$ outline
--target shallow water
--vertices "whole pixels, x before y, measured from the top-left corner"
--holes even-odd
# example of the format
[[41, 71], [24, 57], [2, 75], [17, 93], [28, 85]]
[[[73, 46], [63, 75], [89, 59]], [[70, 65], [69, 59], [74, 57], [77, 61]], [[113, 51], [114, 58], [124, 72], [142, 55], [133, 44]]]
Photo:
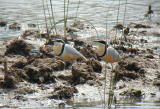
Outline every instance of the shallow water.
[[[119, 5], [119, 1], [117, 0], [94, 0], [88, 1], [84, 0], [80, 0], [80, 7], [78, 11], [78, 16], [79, 16], [81, 20], [85, 20], [87, 23], [89, 22], [93, 24], [96, 28], [98, 30], [99, 34], [105, 34], [106, 21], [107, 19], [107, 25], [110, 30], [117, 22], [117, 18], [118, 10], [119, 9], [118, 23], [123, 23], [126, 25], [131, 22], [144, 22], [144, 21], [148, 22], [148, 21], [144, 16], [144, 15], [147, 11], [149, 3], [150, 4], [151, 4], [154, 11], [154, 13], [152, 16], [152, 22], [160, 22], [160, 1], [158, 0], [128, 0], [126, 7], [125, 22], [123, 22], [124, 18], [125, 2], [127, 1], [123, 0], [120, 0], [120, 8]], [[7, 28], [0, 28], [0, 46], [1, 50], [4, 49], [4, 40], [6, 41], [10, 40], [15, 39], [25, 30], [29, 28], [28, 25], [30, 23], [40, 24], [40, 28], [43, 28], [45, 23], [43, 12], [42, 4], [42, 0], [0, 0], [0, 18], [7, 20], [9, 25], [13, 22], [17, 22], [21, 24], [23, 28], [19, 31], [14, 31], [10, 30]], [[117, 108], [120, 109], [157, 109], [160, 107], [160, 103], [156, 103], [134, 102], [136, 103], [128, 104], [117, 104]], [[57, 22], [63, 19], [63, 0], [53, 0], [53, 3], [55, 18]], [[74, 104], [74, 106], [67, 105], [66, 108], [72, 109], [74, 107], [81, 109], [82, 108], [87, 108], [85, 109], [92, 108], [90, 109], [102, 108], [102, 105], [99, 105], [98, 103], [93, 106], [83, 103], [82, 105], [78, 104]], [[78, 4], [78, 2], [74, 0], [70, 0], [69, 13], [68, 17], [76, 17], [76, 8]], [[62, 23], [59, 24], [60, 29], [62, 24]], [[158, 40], [157, 36], [155, 40]]]
[[[127, 2], [126, 9], [126, 13], [124, 11], [125, 9], [125, 5], [126, 1], [124, 0], [120, 0], [120, 6], [118, 0], [108, 0], [106, 3], [106, 0], [91, 0], [93, 1], [80, 0], [80, 7], [78, 11], [78, 16], [80, 17], [81, 21], [82, 19], [93, 24], [96, 28], [105, 28], [106, 21], [107, 19], [107, 26], [110, 28], [116, 24], [117, 23], [117, 19], [118, 17], [118, 22], [123, 24], [126, 25], [131, 22], [141, 22], [145, 20], [144, 15], [147, 12], [148, 6], [150, 3], [152, 6], [153, 11], [154, 9], [153, 21], [159, 19], [160, 15], [160, 1], [158, 0], [128, 0]], [[7, 27], [5, 32], [1, 28], [0, 30], [0, 34], [1, 38], [11, 38], [16, 37], [22, 33], [20, 32], [29, 28], [27, 24], [32, 23], [34, 23], [42, 26], [43, 27], [45, 23], [44, 17], [43, 10], [42, 0], [29, 0], [31, 1], [24, 0], [18, 1], [20, 0], [0, 0], [0, 18], [5, 19], [8, 21], [8, 25], [12, 23], [13, 22], [17, 22], [21, 24], [22, 24], [22, 30], [17, 32], [9, 30]], [[54, 0], [53, 2], [52, 0], [54, 10], [54, 14], [56, 21], [57, 22], [63, 19], [63, 0]], [[78, 2], [74, 0], [70, 0], [69, 10], [68, 17], [76, 17], [76, 13], [78, 4]], [[48, 11], [46, 8], [46, 15]], [[124, 17], [124, 13], [125, 13], [125, 19]], [[49, 5], [49, 0], [48, 3]]]

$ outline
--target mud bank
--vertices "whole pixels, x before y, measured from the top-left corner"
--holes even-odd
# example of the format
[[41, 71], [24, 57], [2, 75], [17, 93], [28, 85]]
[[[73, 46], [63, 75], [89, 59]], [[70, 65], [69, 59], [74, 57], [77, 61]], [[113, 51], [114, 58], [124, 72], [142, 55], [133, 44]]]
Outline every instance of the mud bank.
[[[155, 27], [143, 24], [134, 24], [134, 25], [127, 34], [126, 38], [118, 37], [117, 40], [110, 40], [108, 43], [112, 45], [119, 52], [122, 57], [120, 62], [114, 64], [114, 68], [112, 69], [110, 64], [107, 64], [101, 61], [96, 53], [95, 53], [93, 45], [86, 42], [82, 40], [75, 39], [64, 39], [62, 35], [51, 35], [52, 39], [61, 38], [65, 41], [74, 43], [74, 47], [82, 53], [88, 60], [86, 63], [82, 60], [78, 60], [75, 62], [66, 62], [60, 59], [56, 56], [54, 56], [52, 46], [52, 41], [47, 39], [48, 35], [42, 34], [36, 30], [26, 30], [22, 36], [22, 39], [14, 40], [10, 42], [6, 45], [6, 49], [4, 53], [0, 55], [0, 97], [0, 107], [18, 107], [30, 105], [35, 106], [49, 106], [53, 107], [61, 105], [76, 103], [81, 102], [97, 102], [101, 104], [103, 100], [104, 84], [105, 79], [104, 74], [107, 74], [106, 92], [106, 96], [108, 96], [108, 92], [111, 72], [116, 73], [115, 84], [115, 88], [114, 92], [118, 103], [125, 102], [126, 100], [129, 102], [133, 102], [133, 99], [138, 99], [141, 101], [150, 101], [148, 100], [156, 101], [160, 98], [159, 94], [160, 86], [160, 60], [159, 53], [155, 47], [152, 42], [148, 38], [148, 32]], [[45, 42], [43, 46], [38, 46], [28, 42], [29, 38], [44, 38]], [[78, 24], [73, 28], [67, 28], [68, 33], [72, 32], [79, 31], [85, 27], [80, 26], [76, 27]], [[142, 28], [146, 31], [142, 36], [142, 31], [133, 31], [137, 28]], [[4, 25], [2, 21], [2, 25]]]

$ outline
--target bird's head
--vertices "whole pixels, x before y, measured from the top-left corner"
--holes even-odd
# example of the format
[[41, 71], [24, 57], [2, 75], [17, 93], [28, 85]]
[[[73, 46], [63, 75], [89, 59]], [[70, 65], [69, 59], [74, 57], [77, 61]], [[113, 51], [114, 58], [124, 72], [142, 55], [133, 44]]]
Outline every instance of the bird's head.
[[95, 47], [95, 52], [100, 56], [104, 55], [105, 50], [108, 46], [106, 42], [103, 40], [96, 40], [98, 41], [94, 41]]
[[64, 44], [65, 42], [62, 40], [60, 39], [58, 39], [54, 41], [53, 44], [55, 46], [59, 46]]
[[63, 49], [65, 42], [63, 40], [59, 39], [55, 40], [49, 39], [45, 44], [45, 46], [48, 45], [52, 47], [53, 53], [55, 56], [59, 54], [60, 54]]
[[62, 50], [64, 46], [64, 42], [65, 43], [63, 40], [59, 39], [55, 40], [53, 42], [53, 50], [55, 55], [58, 55]]
[[101, 47], [106, 47], [104, 46], [108, 47], [108, 43], [107, 45], [106, 41], [102, 40], [95, 40], [97, 41], [93, 41], [96, 46]]

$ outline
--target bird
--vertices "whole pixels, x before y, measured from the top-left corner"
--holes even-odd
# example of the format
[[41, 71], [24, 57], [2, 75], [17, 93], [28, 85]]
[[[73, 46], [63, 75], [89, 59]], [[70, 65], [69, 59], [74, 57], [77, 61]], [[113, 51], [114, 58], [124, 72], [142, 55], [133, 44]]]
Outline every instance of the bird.
[[83, 54], [82, 54], [73, 47], [70, 45], [66, 43], [62, 40], [60, 39], [56, 39], [58, 40], [53, 41], [53, 49], [54, 55], [59, 57], [60, 58], [65, 61], [73, 61], [79, 59], [83, 59], [81, 60], [87, 61], [87, 60]]
[[97, 43], [98, 47], [99, 48], [95, 49], [95, 51], [101, 59], [102, 60], [108, 63], [112, 63], [117, 62], [121, 59], [121, 57], [117, 51], [118, 50], [116, 50], [111, 46], [107, 45], [107, 43], [106, 42], [102, 40], [97, 40], [99, 41], [93, 41]]
[[[101, 40], [97, 40], [99, 41], [94, 41], [98, 46], [97, 45], [97, 49], [95, 49], [95, 51], [101, 59], [102, 60], [107, 63], [110, 63], [112, 67], [112, 69], [110, 77], [109, 93], [108, 95], [109, 97], [107, 98], [109, 98], [108, 102], [108, 106], [112, 105], [111, 104], [112, 99], [113, 101], [113, 94], [114, 96], [113, 92], [114, 93], [113, 91], [115, 87], [116, 80], [116, 76], [117, 74], [115, 71], [114, 76], [113, 78], [113, 72], [112, 74], [113, 68], [113, 64], [111, 63], [118, 62], [121, 58], [119, 54], [113, 47], [108, 45], [105, 41]], [[106, 79], [107, 75], [105, 71], [104, 75], [105, 73], [104, 78], [105, 76], [105, 87], [106, 85]], [[104, 101], [105, 99], [105, 97], [106, 89], [104, 86]], [[105, 105], [105, 101], [104, 102]]]

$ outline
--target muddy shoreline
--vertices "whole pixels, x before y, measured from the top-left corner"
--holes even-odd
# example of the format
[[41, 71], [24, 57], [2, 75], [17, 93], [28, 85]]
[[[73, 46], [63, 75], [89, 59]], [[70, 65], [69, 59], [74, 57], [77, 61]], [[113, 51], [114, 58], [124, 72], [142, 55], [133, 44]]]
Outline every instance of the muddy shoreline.
[[[160, 34], [150, 30], [154, 30], [154, 25], [138, 24], [134, 23], [126, 37], [128, 38], [119, 37], [115, 40], [109, 40], [108, 44], [110, 44], [119, 52], [122, 57], [121, 61], [114, 64], [114, 69], [112, 69], [110, 64], [107, 64], [100, 60], [98, 56], [95, 52], [92, 45], [82, 40], [76, 39], [67, 39], [62, 36], [64, 35], [50, 35], [51, 38], [54, 39], [60, 38], [68, 42], [68, 41], [74, 43], [74, 47], [84, 55], [88, 59], [87, 63], [82, 60], [78, 60], [75, 62], [66, 62], [53, 55], [52, 43], [48, 41], [47, 36], [49, 35], [40, 32], [36, 30], [26, 30], [19, 39], [8, 42], [5, 52], [0, 55], [0, 97], [0, 107], [18, 107], [30, 105], [35, 106], [48, 107], [52, 107], [63, 106], [67, 104], [80, 103], [85, 102], [93, 104], [92, 102], [98, 102], [94, 104], [96, 105], [102, 103], [103, 99], [103, 90], [105, 78], [104, 77], [105, 71], [107, 75], [106, 92], [106, 96], [107, 96], [111, 71], [117, 74], [116, 79], [116, 83], [114, 92], [118, 103], [122, 103], [126, 101], [131, 102], [138, 99], [140, 101], [148, 101], [159, 102], [160, 78], [160, 57], [159, 53], [157, 49], [160, 49], [158, 43], [155, 47], [147, 36], [150, 34]], [[79, 31], [82, 29], [87, 29], [87, 26], [82, 27], [78, 25], [76, 26], [70, 25], [73, 27], [67, 28], [68, 36], [70, 32], [71, 33]], [[28, 40], [39, 39], [41, 38], [45, 39], [44, 43], [46, 46], [41, 45], [37, 45], [29, 42]], [[14, 24], [14, 29], [20, 29], [20, 26], [18, 24]], [[6, 26], [4, 22], [1, 23], [1, 25]], [[116, 29], [119, 26], [115, 26]]]

